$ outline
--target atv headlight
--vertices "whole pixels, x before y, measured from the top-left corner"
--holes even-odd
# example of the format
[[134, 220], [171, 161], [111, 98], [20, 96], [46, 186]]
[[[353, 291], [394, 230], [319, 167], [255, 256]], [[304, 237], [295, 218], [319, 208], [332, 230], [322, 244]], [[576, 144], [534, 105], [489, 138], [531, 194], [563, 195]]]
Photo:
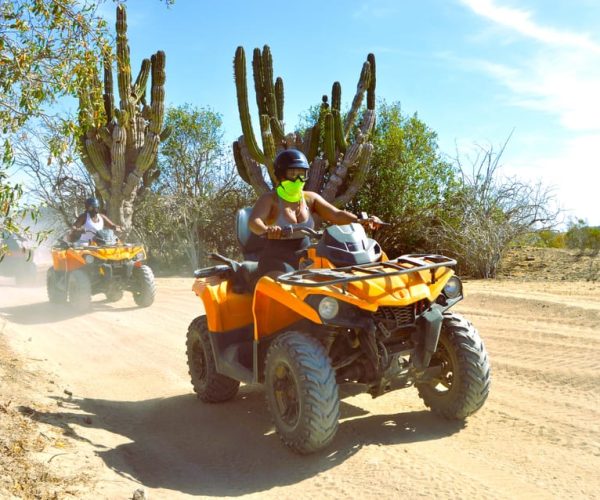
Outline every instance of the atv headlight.
[[93, 258], [95, 257], [90, 254], [86, 254], [84, 257], [84, 260], [86, 264], [91, 264], [93, 263], [95, 259]]
[[143, 260], [145, 256], [143, 252], [138, 252], [135, 257], [136, 260]]
[[459, 297], [462, 293], [462, 284], [459, 278], [453, 275], [446, 284], [443, 289], [443, 293], [447, 298], [452, 299]]
[[321, 317], [326, 320], [330, 320], [336, 317], [339, 311], [339, 304], [337, 300], [331, 297], [324, 297], [320, 302], [318, 306], [318, 312]]

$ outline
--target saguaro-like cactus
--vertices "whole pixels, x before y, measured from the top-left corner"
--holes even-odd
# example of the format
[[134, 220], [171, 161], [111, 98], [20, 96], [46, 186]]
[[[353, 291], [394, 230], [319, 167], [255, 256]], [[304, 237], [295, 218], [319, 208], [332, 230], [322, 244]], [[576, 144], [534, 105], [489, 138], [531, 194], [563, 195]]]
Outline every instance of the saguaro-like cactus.
[[[101, 85], [96, 74], [96, 84], [93, 89], [81, 88], [79, 92], [79, 122], [83, 133], [80, 138], [80, 151], [83, 162], [95, 181], [96, 188], [105, 203], [109, 218], [127, 229], [131, 227], [134, 200], [141, 188], [149, 186], [158, 176], [156, 160], [159, 143], [169, 132], [162, 129], [164, 112], [165, 54], [161, 51], [142, 61], [141, 68], [136, 80], [132, 83], [125, 7], [121, 5], [117, 6], [116, 38], [116, 58], [119, 106], [115, 108], [111, 59], [106, 59], [104, 65], [104, 92], [100, 99]], [[151, 76], [151, 92], [150, 105], [146, 100], [146, 84]]]
[[[233, 143], [234, 156], [240, 176], [260, 194], [269, 190], [270, 186], [263, 173], [263, 165], [271, 183], [275, 183], [273, 161], [277, 153], [282, 149], [295, 148], [302, 150], [311, 164], [310, 177], [307, 189], [319, 192], [329, 201], [340, 207], [349, 202], [364, 182], [369, 168], [373, 146], [368, 140], [375, 122], [375, 57], [370, 53], [363, 65], [356, 91], [349, 111], [343, 121], [341, 111], [341, 86], [338, 81], [333, 84], [330, 106], [327, 96], [323, 96], [318, 121], [301, 136], [299, 132], [286, 133], [283, 118], [284, 90], [283, 81], [279, 76], [274, 82], [272, 57], [269, 46], [265, 45], [262, 51], [258, 48], [254, 49], [252, 63], [262, 149], [254, 134], [249, 107], [246, 72], [246, 59], [243, 47], [237, 48], [234, 60], [234, 70], [238, 105], [243, 135]], [[366, 92], [367, 102], [360, 124], [354, 125]]]

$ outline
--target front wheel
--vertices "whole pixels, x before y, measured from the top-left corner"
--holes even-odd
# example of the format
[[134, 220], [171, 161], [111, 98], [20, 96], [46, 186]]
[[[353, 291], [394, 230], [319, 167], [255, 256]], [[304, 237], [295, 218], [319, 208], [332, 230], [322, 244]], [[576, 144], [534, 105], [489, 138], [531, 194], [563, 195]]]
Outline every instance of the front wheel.
[[[48, 298], [50, 303], [57, 304], [63, 304], [67, 302], [67, 291], [64, 285], [64, 279], [60, 280], [57, 272], [52, 267], [48, 269], [46, 278], [47, 292]], [[62, 281], [62, 284], [59, 282]]]
[[209, 338], [209, 333], [206, 316], [200, 316], [192, 321], [188, 328], [186, 347], [189, 371], [194, 390], [202, 401], [209, 403], [220, 403], [231, 399], [237, 394], [240, 382], [223, 375], [217, 373]]
[[299, 332], [292, 331], [281, 335], [273, 341], [268, 351], [265, 366], [265, 379], [267, 403], [274, 420], [277, 432], [285, 444], [297, 453], [304, 454], [315, 452], [327, 446], [333, 439], [338, 429], [339, 413], [339, 399], [338, 388], [330, 360], [322, 344], [313, 338]]
[[68, 276], [68, 296], [69, 304], [77, 310], [82, 311], [89, 309], [91, 302], [91, 282], [89, 276], [85, 271], [79, 269], [70, 272]]
[[440, 377], [429, 382], [416, 384], [419, 396], [432, 411], [449, 419], [464, 419], [481, 408], [488, 396], [490, 385], [490, 365], [484, 345], [477, 331], [472, 324], [457, 314], [447, 313], [444, 316], [438, 347], [431, 360], [429, 367], [439, 366], [441, 370]]
[[133, 297], [136, 304], [141, 307], [149, 307], [154, 301], [156, 291], [156, 287], [153, 273], [151, 268], [147, 265], [143, 265], [138, 268], [133, 268], [133, 274], [134, 286]]

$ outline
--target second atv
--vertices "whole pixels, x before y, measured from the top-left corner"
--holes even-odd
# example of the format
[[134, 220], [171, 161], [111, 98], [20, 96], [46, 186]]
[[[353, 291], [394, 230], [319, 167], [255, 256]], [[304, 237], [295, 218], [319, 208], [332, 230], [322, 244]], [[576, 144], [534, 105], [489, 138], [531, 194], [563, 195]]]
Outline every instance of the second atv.
[[[234, 397], [241, 382], [264, 384], [268, 404], [277, 432], [285, 444], [298, 453], [312, 453], [327, 446], [336, 434], [340, 412], [339, 384], [352, 384], [376, 397], [395, 389], [415, 386], [422, 401], [435, 412], [449, 419], [464, 419], [482, 407], [489, 393], [490, 368], [486, 351], [477, 331], [470, 322], [450, 310], [463, 296], [461, 280], [452, 271], [457, 261], [440, 255], [404, 255], [389, 261], [377, 242], [367, 237], [361, 225], [330, 226], [321, 234], [313, 233], [319, 240], [307, 250], [299, 270], [275, 277], [263, 276], [256, 282], [257, 262], [239, 263], [215, 254], [223, 265], [197, 270], [193, 289], [204, 303], [205, 313], [191, 322], [187, 336], [187, 356], [193, 388], [201, 400], [210, 403], [224, 402]], [[238, 213], [238, 238], [246, 251], [254, 243], [247, 227], [248, 210]]]
[[110, 302], [121, 300], [124, 291], [131, 291], [136, 304], [141, 307], [148, 307], [153, 303], [156, 291], [154, 276], [151, 268], [145, 264], [146, 254], [143, 246], [121, 243], [112, 230], [104, 229], [95, 233], [90, 244], [73, 243], [63, 240], [52, 248], [53, 265], [47, 271], [47, 290], [50, 303], [68, 303], [78, 310], [88, 310], [93, 295], [103, 293]]

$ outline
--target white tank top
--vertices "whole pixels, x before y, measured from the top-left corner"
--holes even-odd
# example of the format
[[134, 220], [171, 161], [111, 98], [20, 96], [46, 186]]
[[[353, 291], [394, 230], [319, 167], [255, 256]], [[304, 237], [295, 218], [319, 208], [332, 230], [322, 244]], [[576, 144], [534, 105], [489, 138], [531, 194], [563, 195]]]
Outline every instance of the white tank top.
[[80, 238], [80, 242], [87, 242], [91, 241], [94, 237], [96, 232], [104, 228], [104, 221], [103, 217], [99, 214], [98, 215], [99, 220], [96, 222], [93, 221], [89, 213], [86, 213], [86, 220], [83, 226], [84, 232]]

